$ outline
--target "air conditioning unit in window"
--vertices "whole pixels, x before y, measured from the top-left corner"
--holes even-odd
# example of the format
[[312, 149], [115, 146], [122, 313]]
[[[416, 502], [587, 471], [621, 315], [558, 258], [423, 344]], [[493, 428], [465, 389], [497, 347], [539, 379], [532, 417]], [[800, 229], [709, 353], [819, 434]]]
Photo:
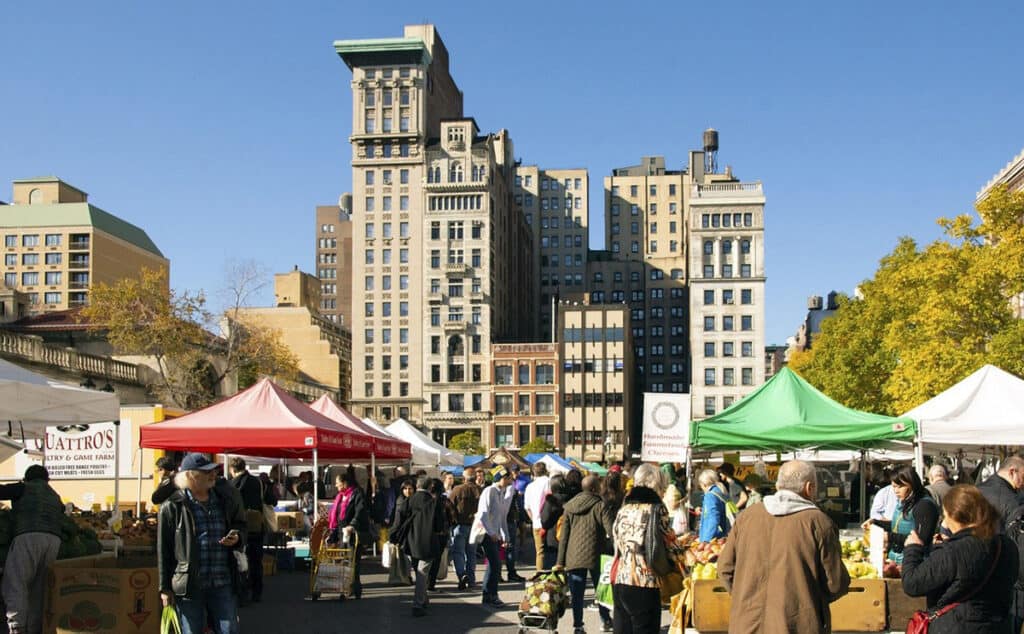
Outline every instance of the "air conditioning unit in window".
[[529, 415], [529, 414], [528, 410], [520, 410], [519, 413], [520, 416], [525, 416]]

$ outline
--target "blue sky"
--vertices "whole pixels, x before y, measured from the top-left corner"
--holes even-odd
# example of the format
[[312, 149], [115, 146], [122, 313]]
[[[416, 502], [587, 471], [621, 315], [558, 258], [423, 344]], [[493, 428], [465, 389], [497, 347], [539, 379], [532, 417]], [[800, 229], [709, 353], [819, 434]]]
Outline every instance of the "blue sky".
[[[955, 2], [857, 3], [798, 2], [668, 3], [521, 2], [510, 3], [180, 2], [7, 2], [0, 10], [0, 182], [53, 173], [90, 193], [90, 201], [145, 228], [171, 260], [174, 287], [213, 291], [223, 285], [227, 259], [254, 259], [272, 271], [314, 268], [314, 206], [331, 203], [350, 187], [351, 75], [331, 47], [334, 39], [399, 36], [405, 23], [436, 23], [452, 55], [452, 72], [465, 94], [466, 111], [486, 130], [510, 129], [519, 158], [548, 167], [588, 167], [596, 202], [603, 178], [614, 167], [632, 164], [643, 154], [664, 154], [671, 167], [681, 167], [707, 126], [721, 130], [720, 166], [730, 165], [742, 179], [764, 181], [767, 204], [768, 341], [782, 343], [800, 324], [807, 295], [851, 289], [873, 271], [901, 234], [928, 241], [938, 236], [935, 217], [970, 211], [976, 191], [1024, 146], [1024, 99], [1019, 45], [1024, 3], [1005, 1], [970, 6]], [[602, 208], [591, 208], [592, 247], [603, 244]], [[11, 197], [5, 183], [0, 199]]]

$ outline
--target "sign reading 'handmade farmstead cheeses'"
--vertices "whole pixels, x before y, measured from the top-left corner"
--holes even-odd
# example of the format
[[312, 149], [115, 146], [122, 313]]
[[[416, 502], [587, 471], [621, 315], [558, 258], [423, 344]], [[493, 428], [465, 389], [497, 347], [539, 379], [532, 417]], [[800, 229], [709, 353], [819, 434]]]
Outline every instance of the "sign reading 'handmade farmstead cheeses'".
[[16, 470], [21, 474], [30, 464], [44, 462], [51, 479], [69, 479], [114, 478], [115, 472], [116, 442], [121, 441], [121, 460], [120, 477], [129, 477], [132, 472], [132, 428], [130, 423], [115, 424], [111, 422], [86, 425], [74, 425], [60, 428], [47, 427], [45, 439], [30, 439], [25, 442], [31, 454], [17, 453]]
[[641, 457], [642, 461], [663, 462], [685, 462], [688, 443], [690, 416], [690, 394], [644, 393], [644, 406]]

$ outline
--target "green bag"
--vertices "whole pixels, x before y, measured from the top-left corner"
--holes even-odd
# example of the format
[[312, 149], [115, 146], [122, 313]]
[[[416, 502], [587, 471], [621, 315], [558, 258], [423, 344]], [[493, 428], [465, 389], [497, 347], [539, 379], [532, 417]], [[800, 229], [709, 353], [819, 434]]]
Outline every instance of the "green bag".
[[181, 634], [182, 631], [177, 610], [171, 606], [167, 606], [163, 608], [161, 619], [161, 634]]
[[599, 580], [596, 589], [595, 602], [600, 605], [609, 609], [614, 609], [612, 591], [611, 569], [614, 559], [614, 555], [605, 555], [601, 555]]

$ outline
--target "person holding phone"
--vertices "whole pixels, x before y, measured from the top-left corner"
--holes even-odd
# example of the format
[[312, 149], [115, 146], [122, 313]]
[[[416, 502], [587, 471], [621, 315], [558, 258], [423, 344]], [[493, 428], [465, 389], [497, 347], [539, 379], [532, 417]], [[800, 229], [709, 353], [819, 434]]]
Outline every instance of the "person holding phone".
[[244, 551], [246, 531], [246, 516], [239, 496], [226, 493], [224, 487], [216, 487], [215, 470], [219, 467], [202, 454], [193, 453], [186, 455], [174, 480], [178, 489], [160, 508], [157, 540], [159, 589], [163, 606], [176, 606], [179, 615], [183, 634], [202, 634], [209, 618], [216, 634], [238, 634], [237, 601], [238, 575], [233, 550]]

